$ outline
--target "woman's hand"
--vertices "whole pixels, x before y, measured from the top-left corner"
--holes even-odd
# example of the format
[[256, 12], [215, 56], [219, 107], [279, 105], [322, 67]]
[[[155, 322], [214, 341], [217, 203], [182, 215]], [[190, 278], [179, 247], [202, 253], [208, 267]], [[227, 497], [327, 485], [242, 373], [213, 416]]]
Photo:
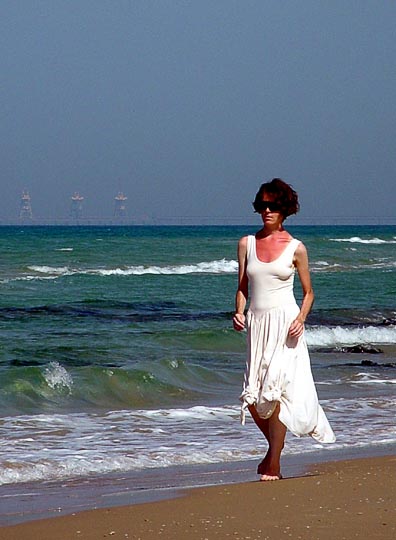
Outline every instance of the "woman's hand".
[[303, 334], [304, 330], [304, 325], [302, 321], [298, 318], [297, 318], [291, 323], [288, 334], [289, 336], [294, 338], [298, 338]]
[[236, 331], [241, 331], [245, 329], [245, 315], [242, 313], [235, 313], [234, 317], [233, 318], [233, 326]]

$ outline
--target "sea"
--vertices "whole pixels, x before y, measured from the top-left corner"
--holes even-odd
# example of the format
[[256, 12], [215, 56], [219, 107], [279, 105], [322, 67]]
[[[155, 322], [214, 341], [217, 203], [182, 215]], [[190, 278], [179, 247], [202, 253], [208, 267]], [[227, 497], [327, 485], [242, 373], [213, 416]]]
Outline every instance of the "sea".
[[[240, 423], [240, 395], [245, 361], [245, 333], [234, 332], [231, 324], [237, 280], [237, 239], [258, 229], [254, 226], [121, 226], [117, 227], [0, 226], [0, 485], [83, 479], [175, 467], [261, 460], [266, 444], [250, 419], [244, 427]], [[369, 455], [373, 447], [392, 448], [396, 442], [396, 226], [293, 226], [288, 227], [291, 234], [305, 243], [308, 250], [316, 300], [305, 329], [318, 396], [338, 439], [335, 444], [321, 445], [309, 437], [297, 438], [288, 434], [284, 456], [319, 454], [331, 460], [333, 452], [352, 452], [361, 448]], [[297, 278], [294, 291], [298, 300], [302, 296]]]

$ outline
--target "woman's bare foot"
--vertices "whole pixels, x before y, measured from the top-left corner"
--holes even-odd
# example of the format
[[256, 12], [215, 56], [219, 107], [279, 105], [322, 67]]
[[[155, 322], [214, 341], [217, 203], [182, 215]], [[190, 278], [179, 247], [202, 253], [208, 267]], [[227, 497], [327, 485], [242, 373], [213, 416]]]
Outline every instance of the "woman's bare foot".
[[269, 451], [263, 459], [259, 464], [257, 468], [257, 474], [261, 475], [260, 481], [271, 481], [278, 480], [282, 479], [282, 475], [280, 474], [279, 467], [271, 467]]
[[275, 481], [280, 480], [283, 478], [281, 474], [277, 475], [274, 475], [262, 474], [260, 478], [261, 483], [262, 482], [271, 481]]

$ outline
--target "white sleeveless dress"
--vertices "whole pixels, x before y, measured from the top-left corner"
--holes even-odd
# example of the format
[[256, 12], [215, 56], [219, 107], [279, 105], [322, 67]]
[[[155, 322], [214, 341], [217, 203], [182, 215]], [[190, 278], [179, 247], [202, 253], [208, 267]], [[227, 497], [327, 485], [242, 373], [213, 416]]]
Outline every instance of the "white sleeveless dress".
[[299, 308], [294, 297], [293, 288], [295, 269], [293, 261], [295, 251], [300, 242], [296, 239], [292, 239], [278, 258], [266, 264], [257, 258], [255, 236], [248, 236], [247, 249], [247, 274], [250, 286], [250, 304], [247, 316], [247, 358], [243, 389], [240, 399], [242, 403], [241, 421], [244, 425], [246, 409], [254, 404], [260, 417], [269, 419], [279, 401], [280, 405], [279, 420], [296, 436], [310, 435], [321, 443], [335, 442], [335, 436], [319, 403], [312, 375], [309, 356], [304, 335], [299, 338], [288, 338], [289, 326], [299, 313]]

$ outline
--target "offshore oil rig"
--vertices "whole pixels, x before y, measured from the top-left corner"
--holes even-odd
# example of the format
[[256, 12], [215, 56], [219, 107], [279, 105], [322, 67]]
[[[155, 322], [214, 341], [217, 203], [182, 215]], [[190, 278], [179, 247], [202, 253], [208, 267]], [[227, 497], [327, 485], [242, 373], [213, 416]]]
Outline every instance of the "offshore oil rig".
[[121, 192], [120, 191], [114, 199], [114, 217], [121, 220], [126, 218], [127, 217], [126, 206], [127, 197]]
[[72, 196], [71, 198], [70, 217], [75, 220], [78, 220], [82, 218], [83, 214], [83, 205], [84, 197], [82, 196], [77, 192], [75, 192]]
[[33, 215], [30, 192], [25, 188], [20, 196], [19, 203], [18, 222], [22, 224], [48, 225], [49, 224], [59, 225], [78, 224], [105, 224], [124, 225], [130, 221], [127, 210], [127, 203], [128, 197], [120, 190], [113, 199], [113, 207], [106, 216], [86, 216], [84, 210], [85, 197], [81, 195], [79, 191], [75, 191], [69, 199], [69, 208], [64, 215], [58, 215], [54, 217], [42, 216], [37, 216], [37, 212]]
[[33, 217], [32, 209], [31, 204], [31, 198], [29, 193], [27, 190], [23, 190], [20, 201], [19, 218], [22, 221], [32, 221]]

